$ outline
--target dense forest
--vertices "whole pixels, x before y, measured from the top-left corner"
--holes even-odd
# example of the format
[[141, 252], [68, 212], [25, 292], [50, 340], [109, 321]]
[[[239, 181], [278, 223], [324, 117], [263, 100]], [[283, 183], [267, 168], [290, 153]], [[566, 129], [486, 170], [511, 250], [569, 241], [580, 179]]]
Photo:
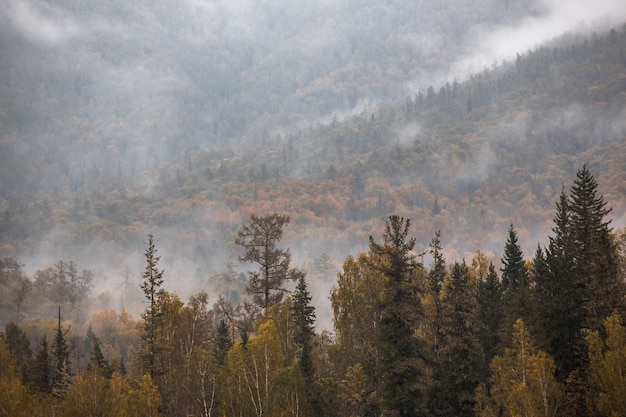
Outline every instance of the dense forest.
[[[447, 256], [454, 258], [469, 256], [478, 248], [495, 257], [501, 256], [499, 238], [514, 222], [523, 248], [529, 252], [549, 228], [552, 206], [564, 183], [585, 163], [590, 166], [613, 205], [616, 225], [624, 225], [624, 183], [623, 156], [626, 29], [619, 28], [587, 37], [569, 34], [467, 78], [427, 87], [411, 95], [360, 110], [356, 115], [279, 133], [264, 129], [231, 145], [184, 151], [166, 162], [145, 164], [143, 154], [96, 134], [99, 145], [77, 133], [70, 143], [33, 135], [17, 126], [6, 128], [1, 145], [0, 256], [21, 259], [32, 273], [61, 259], [73, 259], [94, 272], [94, 281], [103, 293], [122, 284], [128, 270], [137, 274], [146, 232], [167, 234], [162, 243], [166, 268], [177, 275], [178, 291], [188, 297], [208, 280], [222, 273], [237, 256], [232, 234], [250, 213], [287, 212], [293, 217], [287, 236], [299, 264], [309, 263], [327, 253], [337, 266], [346, 254], [365, 250], [368, 236], [379, 233], [389, 212], [413, 219], [415, 236], [425, 242], [438, 229], [448, 238]], [[129, 156], [139, 165], [134, 172], [116, 169], [116, 163]], [[145, 149], [162, 149], [161, 145], [150, 144]], [[15, 125], [21, 118], [8, 118]], [[92, 126], [87, 119], [80, 125]]]
[[338, 0], [285, 1], [173, 0], [134, 1], [10, 0], [0, 11], [0, 415], [17, 416], [520, 416], [622, 416], [626, 407], [626, 328], [626, 168], [626, 10], [618, 1], [608, 0], [590, 8], [578, 0], [567, 3], [567, 19], [581, 17], [579, 27], [562, 23], [562, 2], [547, 0], [412, 1]]
[[92, 275], [87, 269], [80, 274], [74, 262], [61, 262], [28, 278], [16, 260], [2, 259], [0, 280], [2, 303], [14, 320], [6, 323], [0, 339], [0, 410], [7, 416], [210, 416], [227, 415], [250, 416], [515, 416], [519, 415], [582, 416], [615, 416], [625, 412], [626, 384], [622, 375], [626, 358], [626, 329], [622, 321], [626, 310], [626, 230], [613, 230], [607, 217], [611, 210], [586, 164], [558, 198], [550, 235], [529, 258], [521, 250], [514, 224], [503, 238], [503, 257], [495, 261], [478, 250], [470, 260], [447, 261], [443, 252], [445, 236], [437, 231], [426, 248], [418, 248], [410, 219], [391, 214], [385, 223], [381, 239], [370, 237], [368, 251], [346, 257], [331, 291], [334, 332], [315, 331], [316, 312], [307, 283], [331, 269], [328, 257], [319, 259], [311, 271], [291, 266], [291, 251], [280, 244], [291, 217], [277, 213], [253, 215], [238, 229], [234, 243], [240, 248], [240, 261], [254, 266], [245, 278], [235, 273], [222, 277], [227, 286], [244, 286], [250, 298], [235, 304], [226, 297], [200, 291], [185, 302], [168, 290], [169, 276], [159, 265], [160, 257], [154, 236], [148, 235], [144, 256], [145, 266], [136, 295], [143, 299], [144, 310], [137, 319], [124, 310], [103, 309], [90, 316]]

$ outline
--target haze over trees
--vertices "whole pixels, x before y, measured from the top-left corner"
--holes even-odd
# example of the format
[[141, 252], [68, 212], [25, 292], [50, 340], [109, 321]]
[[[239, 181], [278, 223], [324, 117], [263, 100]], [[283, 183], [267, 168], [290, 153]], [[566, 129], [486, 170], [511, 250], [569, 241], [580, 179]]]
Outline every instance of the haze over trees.
[[[0, 404], [3, 410], [71, 416], [89, 413], [98, 415], [211, 416], [234, 414], [243, 416], [394, 415], [402, 416], [615, 415], [620, 409], [624, 382], [618, 371], [626, 361], [624, 320], [626, 293], [622, 238], [609, 227], [609, 209], [588, 166], [582, 165], [568, 193], [564, 189], [557, 202], [554, 226], [545, 255], [540, 245], [532, 260], [522, 254], [513, 224], [504, 240], [501, 274], [481, 251], [474, 254], [469, 265], [465, 260], [447, 263], [443, 255], [445, 238], [437, 231], [427, 250], [419, 251], [408, 219], [395, 215], [388, 216], [380, 242], [370, 236], [368, 253], [347, 256], [330, 294], [333, 311], [334, 335], [316, 329], [316, 312], [303, 270], [293, 286], [282, 280], [267, 305], [234, 305], [215, 295], [213, 308], [204, 290], [183, 301], [175, 293], [167, 291], [168, 279], [159, 264], [154, 237], [149, 234], [140, 286], [147, 301], [145, 311], [136, 322], [109, 309], [88, 317], [80, 305], [66, 301], [63, 306], [75, 319], [63, 325], [60, 306], [55, 321], [46, 321], [33, 310], [6, 325], [0, 336]], [[289, 216], [271, 213], [252, 216], [233, 239], [256, 259], [288, 259], [289, 250], [276, 247]], [[560, 275], [556, 241], [565, 239], [570, 260], [585, 259], [585, 264], [570, 261], [566, 275]], [[29, 280], [15, 260], [2, 260], [9, 274]], [[54, 303], [53, 294], [31, 293], [39, 304]], [[562, 293], [581, 297], [578, 303], [558, 305]], [[39, 347], [33, 352], [30, 340], [38, 340]], [[556, 342], [554, 334], [572, 339]], [[6, 288], [12, 282], [3, 278], [1, 285]], [[430, 254], [430, 266], [423, 261]], [[46, 334], [53, 334], [50, 346]]]
[[445, 1], [313, 0], [309, 2], [200, 0], [111, 2], [9, 0], [0, 10], [0, 410], [12, 416], [357, 416], [622, 415], [626, 260], [626, 145], [626, 10], [621, 1]]

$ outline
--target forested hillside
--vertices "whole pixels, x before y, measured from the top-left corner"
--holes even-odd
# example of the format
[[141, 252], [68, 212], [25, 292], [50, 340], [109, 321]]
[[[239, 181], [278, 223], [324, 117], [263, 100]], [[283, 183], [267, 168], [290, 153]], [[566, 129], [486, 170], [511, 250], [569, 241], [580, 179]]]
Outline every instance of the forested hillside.
[[[616, 225], [623, 225], [624, 195], [623, 143], [624, 139], [626, 32], [617, 29], [587, 38], [570, 35], [460, 82], [454, 80], [348, 118], [289, 133], [264, 136], [254, 145], [236, 152], [228, 148], [191, 152], [156, 170], [137, 171], [145, 180], [143, 187], [134, 187], [133, 179], [122, 175], [90, 187], [68, 174], [82, 172], [73, 162], [56, 164], [56, 154], [33, 147], [28, 172], [20, 169], [25, 144], [8, 134], [3, 140], [3, 181], [2, 253], [46, 267], [63, 258], [80, 261], [94, 271], [96, 283], [106, 278], [119, 281], [127, 268], [137, 271], [136, 261], [147, 232], [166, 235], [167, 267], [174, 270], [190, 293], [211, 276], [226, 269], [227, 260], [237, 258], [232, 244], [234, 230], [251, 212], [287, 212], [293, 219], [288, 238], [299, 262], [311, 261], [327, 252], [336, 263], [347, 253], [358, 253], [369, 235], [380, 229], [387, 214], [396, 213], [413, 219], [416, 235], [423, 246], [437, 229], [448, 237], [450, 255], [459, 258], [478, 249], [498, 254], [500, 240], [512, 222], [517, 226], [524, 249], [531, 250], [547, 232], [553, 206], [562, 186], [581, 164], [587, 163], [599, 177], [603, 192], [612, 201]], [[46, 172], [46, 166], [59, 171]]]
[[[626, 407], [624, 378], [626, 246], [626, 33], [623, 7], [613, 7], [613, 15], [564, 33], [546, 30], [535, 45], [517, 50], [513, 34], [548, 23], [563, 27], [555, 14], [559, 1], [314, 1], [308, 2], [171, 0], [90, 2], [10, 0], [0, 15], [0, 409], [8, 415], [106, 416], [407, 416], [620, 415]], [[505, 60], [496, 52], [499, 34], [509, 42]], [[573, 1], [570, 16], [579, 15], [584, 2]], [[473, 60], [485, 52], [494, 62]]]
[[[241, 261], [253, 264], [247, 276], [228, 273], [221, 278], [227, 289], [211, 304], [210, 294], [202, 290], [185, 302], [167, 288], [178, 283], [160, 267], [161, 254], [153, 235], [148, 235], [140, 286], [145, 307], [137, 320], [125, 310], [103, 309], [91, 314], [103, 297], [91, 298], [92, 272], [78, 273], [76, 264], [61, 261], [29, 278], [15, 260], [3, 259], [0, 265], [1, 306], [12, 319], [0, 334], [0, 408], [12, 416], [53, 415], [157, 416], [220, 415], [261, 416], [380, 416], [393, 414], [411, 416], [618, 415], [623, 409], [626, 387], [620, 374], [625, 360], [626, 329], [622, 323], [626, 307], [626, 230], [613, 231], [607, 218], [610, 203], [598, 192], [598, 184], [586, 165], [578, 170], [572, 184], [558, 196], [551, 233], [530, 259], [521, 249], [515, 227], [510, 224], [498, 265], [478, 250], [471, 259], [451, 261], [444, 256], [445, 238], [435, 232], [426, 251], [418, 251], [410, 219], [392, 215], [385, 222], [381, 239], [370, 237], [368, 251], [346, 257], [330, 293], [334, 332], [318, 331], [309, 285], [329, 273], [329, 259], [320, 258], [309, 271], [291, 265], [291, 251], [280, 243], [291, 218], [277, 213], [251, 216], [237, 231], [235, 243], [241, 250]], [[234, 303], [229, 290], [244, 286], [250, 299]], [[126, 292], [128, 304], [137, 301], [137, 293]]]

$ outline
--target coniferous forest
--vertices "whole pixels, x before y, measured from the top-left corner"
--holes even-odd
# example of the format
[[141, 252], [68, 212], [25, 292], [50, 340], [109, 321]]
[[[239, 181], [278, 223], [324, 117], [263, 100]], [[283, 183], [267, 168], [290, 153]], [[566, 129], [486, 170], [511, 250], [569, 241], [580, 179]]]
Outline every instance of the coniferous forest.
[[[158, 265], [161, 258], [155, 236], [148, 235], [140, 288], [145, 308], [139, 317], [109, 308], [84, 317], [90, 299], [91, 273], [63, 260], [29, 278], [16, 260], [3, 258], [0, 280], [4, 303], [10, 304], [21, 322], [9, 321], [0, 336], [0, 410], [8, 416], [54, 415], [59, 416], [287, 416], [533, 416], [614, 416], [623, 414], [626, 384], [622, 375], [626, 360], [624, 231], [614, 231], [607, 217], [611, 210], [586, 164], [556, 201], [551, 232], [530, 256], [522, 252], [513, 223], [503, 238], [503, 258], [491, 260], [479, 250], [468, 260], [447, 260], [443, 254], [445, 237], [438, 231], [426, 247], [420, 248], [412, 234], [411, 219], [390, 215], [379, 237], [370, 237], [368, 251], [346, 257], [330, 292], [334, 331], [317, 331], [308, 283], [329, 269], [328, 259], [319, 259], [310, 271], [292, 266], [290, 249], [280, 245], [284, 230], [289, 227], [290, 216], [277, 213], [254, 215], [238, 230], [235, 241], [241, 250], [240, 261], [253, 266], [247, 276], [223, 277], [232, 287], [244, 285], [249, 298], [236, 304], [224, 296], [201, 291], [185, 301], [168, 289], [168, 274]], [[27, 312], [56, 311], [54, 318], [32, 318]]]
[[507, 1], [231, 0], [7, 0], [0, 9], [0, 416], [407, 417], [626, 416], [626, 9], [620, 0], [598, 2], [542, 0]]

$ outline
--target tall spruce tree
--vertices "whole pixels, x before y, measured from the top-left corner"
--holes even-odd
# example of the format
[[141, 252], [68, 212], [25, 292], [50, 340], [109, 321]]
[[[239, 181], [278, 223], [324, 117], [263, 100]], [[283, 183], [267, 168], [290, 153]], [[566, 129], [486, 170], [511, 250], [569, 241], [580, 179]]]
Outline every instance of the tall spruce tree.
[[581, 331], [584, 318], [583, 310], [580, 306], [583, 295], [578, 287], [575, 271], [573, 255], [575, 251], [571, 234], [569, 200], [563, 188], [556, 204], [556, 213], [552, 230], [553, 234], [549, 239], [549, 243], [544, 255], [538, 251], [533, 261], [536, 286], [535, 290], [542, 330], [538, 332], [540, 343], [547, 348], [554, 357], [557, 368], [557, 375], [563, 382], [569, 373], [578, 367], [580, 358], [584, 351], [583, 341]]
[[164, 271], [158, 269], [158, 263], [161, 257], [157, 255], [157, 250], [154, 244], [153, 235], [148, 234], [148, 246], [145, 253], [146, 265], [145, 270], [142, 275], [143, 283], [139, 286], [143, 291], [148, 303], [147, 308], [141, 316], [143, 320], [143, 332], [141, 336], [142, 344], [139, 351], [139, 355], [141, 362], [142, 373], [148, 373], [153, 381], [157, 373], [156, 364], [156, 357], [160, 350], [158, 340], [158, 332], [161, 320], [161, 314], [159, 306], [159, 301], [165, 292], [161, 287], [163, 283], [163, 275]]
[[61, 398], [67, 389], [70, 383], [70, 351], [66, 336], [69, 329], [63, 330], [61, 323], [61, 310], [59, 306], [58, 311], [58, 322], [52, 346], [52, 360], [53, 364], [52, 371], [52, 392], [56, 397]]
[[382, 243], [377, 243], [370, 236], [370, 264], [383, 281], [383, 290], [379, 301], [380, 325], [378, 345], [381, 356], [379, 373], [381, 381], [380, 390], [380, 397], [383, 413], [403, 417], [423, 415], [426, 411], [427, 381], [427, 373], [423, 342], [416, 337], [415, 332], [418, 322], [422, 317], [419, 297], [421, 290], [418, 280], [418, 274], [426, 275], [423, 268], [416, 260], [412, 252], [415, 245], [415, 238], [407, 238], [411, 220], [391, 215], [386, 223]]
[[573, 256], [575, 276], [580, 286], [585, 289], [584, 312], [585, 318], [583, 325], [589, 329], [598, 329], [615, 308], [623, 308], [625, 290], [623, 282], [619, 280], [618, 271], [617, 249], [611, 237], [610, 221], [604, 218], [611, 212], [603, 198], [597, 191], [598, 184], [585, 165], [577, 173], [576, 179], [571, 189], [569, 205], [570, 212], [572, 247], [575, 252]]
[[623, 310], [623, 300], [626, 293], [623, 282], [619, 280], [617, 248], [611, 238], [610, 220], [604, 219], [611, 211], [597, 189], [598, 185], [585, 164], [578, 172], [568, 197], [563, 189], [557, 202], [554, 224], [545, 257], [545, 267], [536, 268], [536, 280], [537, 296], [541, 310], [542, 332], [546, 337], [557, 366], [557, 374], [563, 382], [572, 373], [584, 381], [588, 364], [588, 359], [585, 335], [588, 330], [596, 330], [601, 326], [603, 319], [615, 309]]
[[512, 224], [509, 230], [507, 239], [504, 250], [504, 255], [501, 261], [503, 265], [502, 271], [502, 296], [503, 300], [502, 309], [502, 321], [501, 332], [502, 340], [506, 343], [510, 340], [509, 336], [514, 323], [521, 318], [527, 323], [532, 322], [532, 314], [531, 289], [528, 273], [522, 251], [519, 245], [517, 234]]
[[441, 317], [440, 321], [442, 338], [440, 355], [435, 359], [433, 391], [430, 396], [433, 401], [431, 408], [432, 415], [447, 416], [472, 417], [475, 405], [474, 400], [474, 392], [481, 379], [484, 365], [484, 353], [478, 337], [480, 324], [478, 306], [476, 298], [476, 283], [470, 275], [467, 265], [463, 262], [453, 264], [449, 278], [446, 281], [442, 294]]
[[502, 298], [502, 288], [493, 263], [490, 262], [487, 277], [479, 277], [477, 285], [478, 320], [480, 325], [478, 334], [484, 351], [485, 357], [484, 378], [488, 373], [488, 365], [496, 354], [497, 350], [501, 343], [499, 331], [501, 324]]
[[319, 415], [321, 410], [320, 405], [319, 390], [317, 389], [315, 377], [315, 369], [313, 361], [313, 345], [315, 314], [315, 309], [311, 304], [312, 299], [304, 276], [299, 278], [293, 297], [293, 301], [291, 311], [295, 324], [294, 335], [294, 342], [298, 348], [299, 366], [305, 383], [305, 387], [309, 409], [312, 415]]

